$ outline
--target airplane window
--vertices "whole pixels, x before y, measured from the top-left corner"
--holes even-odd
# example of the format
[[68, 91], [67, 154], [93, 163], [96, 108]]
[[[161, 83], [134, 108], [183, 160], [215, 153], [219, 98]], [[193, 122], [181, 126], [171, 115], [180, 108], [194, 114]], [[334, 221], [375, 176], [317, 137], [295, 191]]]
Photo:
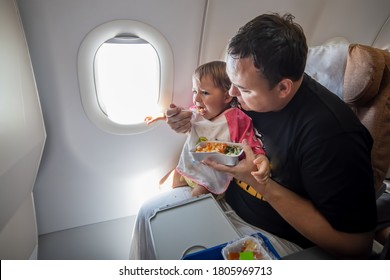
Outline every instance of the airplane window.
[[146, 116], [157, 113], [168, 107], [172, 100], [173, 84], [173, 56], [171, 48], [163, 35], [152, 27], [140, 22], [129, 20], [116, 20], [98, 26], [88, 34], [81, 43], [78, 55], [78, 71], [80, 91], [83, 108], [90, 120], [98, 127], [107, 132], [118, 134], [131, 134], [144, 132], [159, 124], [147, 125], [143, 121]]
[[154, 112], [145, 112], [145, 108], [153, 109], [150, 107], [158, 102], [160, 78], [159, 72], [160, 68], [158, 56], [154, 48], [146, 41], [137, 37], [129, 36], [120, 36], [112, 39], [104, 43], [99, 49], [96, 54], [94, 67], [97, 96], [100, 107], [110, 120], [120, 124], [129, 124], [142, 123], [146, 115]]

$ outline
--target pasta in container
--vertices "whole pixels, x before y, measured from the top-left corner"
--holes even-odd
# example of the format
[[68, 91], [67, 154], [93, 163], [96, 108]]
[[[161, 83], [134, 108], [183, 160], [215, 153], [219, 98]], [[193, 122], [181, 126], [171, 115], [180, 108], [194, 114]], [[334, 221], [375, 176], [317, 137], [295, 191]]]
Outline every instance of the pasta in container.
[[200, 161], [207, 159], [209, 159], [225, 165], [233, 166], [237, 164], [240, 157], [243, 153], [242, 145], [238, 143], [229, 142], [213, 141], [203, 141], [196, 145], [191, 151], [192, 154], [195, 160]]

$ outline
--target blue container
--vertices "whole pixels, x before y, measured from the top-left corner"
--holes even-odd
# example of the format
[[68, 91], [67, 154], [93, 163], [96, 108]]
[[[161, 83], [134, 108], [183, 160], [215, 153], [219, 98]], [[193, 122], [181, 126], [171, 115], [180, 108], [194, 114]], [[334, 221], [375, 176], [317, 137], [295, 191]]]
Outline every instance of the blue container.
[[[218, 245], [210, 248], [186, 255], [183, 258], [183, 260], [223, 260], [222, 249], [229, 243], [223, 243], [225, 244]], [[273, 255], [275, 259], [280, 259], [280, 257], [267, 237], [262, 234], [259, 231], [258, 233], [251, 235], [253, 236], [262, 239], [266, 247], [270, 254], [274, 254]]]

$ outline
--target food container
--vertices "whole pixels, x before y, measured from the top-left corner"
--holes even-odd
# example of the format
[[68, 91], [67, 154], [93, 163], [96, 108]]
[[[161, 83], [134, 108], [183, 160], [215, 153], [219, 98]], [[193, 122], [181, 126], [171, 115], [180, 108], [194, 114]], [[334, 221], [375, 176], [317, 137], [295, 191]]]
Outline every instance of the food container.
[[[232, 243], [232, 241], [199, 251], [185, 255], [182, 259], [185, 260], [224, 260], [223, 251], [225, 249], [225, 255], [230, 247], [223, 249], [227, 246], [234, 246], [231, 244], [239, 239], [235, 239]], [[265, 255], [267, 260], [267, 255], [268, 253], [269, 258], [273, 260], [280, 260], [281, 258], [271, 243], [268, 238], [259, 232], [250, 235], [255, 238], [256, 238], [263, 247], [267, 253], [266, 254]], [[247, 236], [245, 239], [249, 237]]]
[[254, 236], [248, 236], [243, 238], [242, 238], [227, 244], [222, 250], [222, 255], [225, 260], [269, 260], [276, 259], [271, 252], [268, 251], [266, 246], [262, 240]]
[[[224, 165], [233, 166], [237, 164], [241, 155], [243, 154], [242, 144], [238, 143], [229, 142], [215, 141], [203, 141], [196, 145], [191, 151], [192, 154], [195, 160], [200, 161], [207, 159], [217, 162]], [[213, 150], [207, 151], [203, 151], [199, 152], [198, 150], [204, 148], [209, 147], [212, 145], [218, 145], [220, 144], [226, 144], [229, 150], [233, 150], [236, 152], [229, 154], [227, 154]]]

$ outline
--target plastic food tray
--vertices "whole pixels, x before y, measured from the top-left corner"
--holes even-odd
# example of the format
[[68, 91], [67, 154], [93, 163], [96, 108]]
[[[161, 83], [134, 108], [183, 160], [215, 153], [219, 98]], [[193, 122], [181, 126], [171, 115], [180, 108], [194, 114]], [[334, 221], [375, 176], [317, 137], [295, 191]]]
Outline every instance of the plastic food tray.
[[150, 228], [154, 251], [157, 259], [181, 259], [187, 254], [216, 246], [216, 245], [240, 238], [239, 233], [227, 217], [214, 198], [210, 193], [205, 195], [190, 199], [182, 203], [168, 206], [157, 210], [149, 220]]

